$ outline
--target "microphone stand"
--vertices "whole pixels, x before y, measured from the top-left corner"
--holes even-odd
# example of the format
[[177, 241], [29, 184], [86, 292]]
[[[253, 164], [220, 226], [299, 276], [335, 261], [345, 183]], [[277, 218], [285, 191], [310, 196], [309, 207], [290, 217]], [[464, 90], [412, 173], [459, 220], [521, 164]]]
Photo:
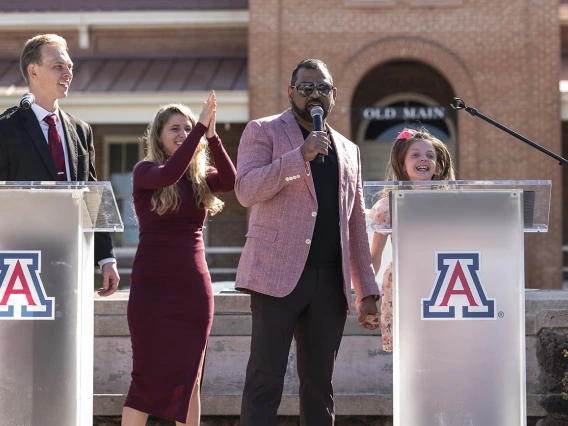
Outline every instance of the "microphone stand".
[[517, 133], [506, 127], [486, 116], [478, 112], [477, 108], [473, 108], [466, 105], [463, 100], [457, 97], [453, 97], [457, 104], [449, 104], [452, 108], [458, 111], [464, 109], [473, 116], [477, 116], [485, 121], [506, 132], [533, 147], [553, 158], [559, 161], [560, 166], [564, 165], [568, 165], [568, 160], [539, 145], [527, 138]]

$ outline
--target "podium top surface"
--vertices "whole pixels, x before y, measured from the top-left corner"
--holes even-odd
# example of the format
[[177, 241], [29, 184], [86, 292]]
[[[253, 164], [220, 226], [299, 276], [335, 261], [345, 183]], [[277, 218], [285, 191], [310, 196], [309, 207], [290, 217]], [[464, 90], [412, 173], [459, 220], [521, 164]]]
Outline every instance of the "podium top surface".
[[111, 183], [102, 181], [86, 182], [81, 181], [73, 182], [37, 181], [0, 181], [0, 196], [11, 196], [16, 194], [34, 196], [35, 194], [62, 193], [68, 192], [74, 197], [79, 197], [82, 199], [81, 208], [83, 231], [123, 232], [124, 227], [112, 188]]
[[[551, 193], [551, 180], [505, 180], [487, 181], [473, 180], [469, 181], [460, 180], [457, 181], [364, 181], [363, 186], [365, 209], [367, 213], [383, 198], [388, 197], [394, 191], [432, 191], [443, 190], [466, 191], [470, 190], [483, 191], [508, 190], [519, 190], [523, 192], [523, 198], [524, 232], [548, 232]], [[379, 230], [383, 233], [390, 233], [392, 229], [387, 228]]]

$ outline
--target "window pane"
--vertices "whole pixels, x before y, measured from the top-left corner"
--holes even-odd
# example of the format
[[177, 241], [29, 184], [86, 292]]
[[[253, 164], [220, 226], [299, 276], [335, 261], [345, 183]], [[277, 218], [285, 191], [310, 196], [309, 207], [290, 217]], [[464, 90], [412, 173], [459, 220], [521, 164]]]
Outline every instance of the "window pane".
[[137, 245], [138, 241], [138, 225], [134, 210], [132, 201], [132, 197], [128, 197], [124, 202], [123, 207], [123, 214], [124, 229], [123, 244], [126, 246]]
[[126, 145], [126, 161], [125, 168], [126, 166], [126, 171], [132, 171], [136, 163], [140, 160], [139, 151], [139, 144], [137, 143], [131, 143]]
[[121, 144], [109, 144], [109, 150], [108, 148], [109, 156], [108, 162], [109, 166], [109, 174], [116, 173], [121, 173], [122, 153], [122, 148]]
[[[112, 240], [113, 246], [118, 247], [123, 246], [123, 233], [119, 232], [112, 232], [110, 233]], [[117, 206], [121, 215], [121, 217], [124, 221], [122, 204], [123, 204], [122, 200], [117, 198]]]
[[109, 159], [109, 174], [108, 178], [112, 185], [124, 225], [124, 232], [114, 238], [116, 246], [135, 246], [138, 242], [138, 226], [135, 215], [132, 202], [132, 172], [135, 165], [139, 160], [139, 143], [134, 141], [130, 142], [113, 142], [108, 145]]

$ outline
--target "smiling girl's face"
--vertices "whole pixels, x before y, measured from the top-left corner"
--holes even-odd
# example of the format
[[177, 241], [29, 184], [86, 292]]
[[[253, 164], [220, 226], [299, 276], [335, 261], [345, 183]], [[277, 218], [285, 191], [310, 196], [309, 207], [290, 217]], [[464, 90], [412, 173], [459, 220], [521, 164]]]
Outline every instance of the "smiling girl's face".
[[167, 155], [171, 156], [184, 141], [187, 137], [192, 128], [192, 123], [184, 114], [173, 114], [163, 127], [159, 137], [162, 144]]
[[432, 178], [437, 172], [437, 161], [435, 148], [433, 146], [429, 141], [422, 139], [415, 139], [412, 143], [407, 152], [405, 157], [403, 170], [406, 172], [410, 181], [415, 181], [432, 180]]

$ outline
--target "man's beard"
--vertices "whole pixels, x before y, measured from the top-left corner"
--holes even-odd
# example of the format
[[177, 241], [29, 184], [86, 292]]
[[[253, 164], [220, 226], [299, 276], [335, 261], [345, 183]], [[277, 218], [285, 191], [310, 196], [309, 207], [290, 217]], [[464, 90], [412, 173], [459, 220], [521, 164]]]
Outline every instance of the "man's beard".
[[[309, 110], [307, 109], [308, 103], [305, 109], [300, 109], [292, 98], [291, 104], [294, 112], [296, 116], [305, 121], [311, 122], [313, 120]], [[322, 119], [325, 120], [328, 115], [331, 111], [333, 107], [333, 103], [330, 104], [326, 111], [322, 102], [316, 106], [321, 106], [324, 111]], [[310, 103], [311, 106], [314, 103]]]

